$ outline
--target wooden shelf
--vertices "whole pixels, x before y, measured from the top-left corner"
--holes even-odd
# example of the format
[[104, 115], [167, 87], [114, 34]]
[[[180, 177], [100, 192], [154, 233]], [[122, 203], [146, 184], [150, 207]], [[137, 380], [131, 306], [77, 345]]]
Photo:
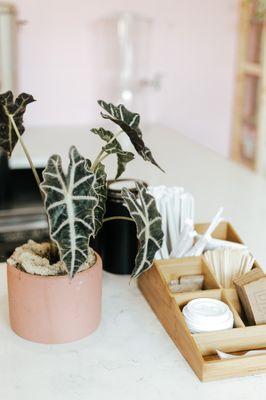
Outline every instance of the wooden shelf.
[[259, 77], [261, 76], [262, 70], [261, 65], [256, 63], [246, 62], [242, 64], [241, 68], [242, 72], [247, 73], [245, 74], [253, 75]]
[[[233, 115], [233, 119], [231, 149], [231, 158], [244, 166], [266, 176], [265, 166], [266, 162], [266, 93], [265, 89], [266, 85], [266, 25], [264, 21], [256, 18], [256, 4], [251, 1], [242, 0], [240, 7], [239, 29], [238, 38], [238, 52], [236, 77], [235, 100]], [[251, 160], [249, 154], [244, 154], [250, 147], [251, 143], [254, 150]], [[251, 128], [249, 133], [247, 127]]]

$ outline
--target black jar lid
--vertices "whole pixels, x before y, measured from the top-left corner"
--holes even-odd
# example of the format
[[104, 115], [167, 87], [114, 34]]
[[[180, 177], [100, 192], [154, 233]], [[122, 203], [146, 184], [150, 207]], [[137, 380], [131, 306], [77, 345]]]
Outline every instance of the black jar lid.
[[147, 187], [147, 183], [141, 180], [130, 178], [125, 178], [127, 179], [108, 180], [107, 183], [107, 191], [108, 189], [107, 195], [110, 200], [119, 201], [123, 201], [121, 193], [122, 188], [126, 188], [130, 190], [132, 193], [137, 194], [136, 183], [137, 182], [143, 184]]

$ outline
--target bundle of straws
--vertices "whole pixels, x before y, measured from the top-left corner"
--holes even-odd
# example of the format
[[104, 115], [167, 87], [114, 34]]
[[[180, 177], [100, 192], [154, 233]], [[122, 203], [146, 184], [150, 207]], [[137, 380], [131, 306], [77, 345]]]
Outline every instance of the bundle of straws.
[[217, 278], [218, 282], [225, 288], [233, 287], [233, 280], [239, 276], [243, 275], [250, 271], [254, 263], [254, 259], [247, 249], [227, 248], [218, 248], [211, 251], [207, 251], [203, 254], [208, 264], [212, 269]]
[[[180, 245], [181, 247], [185, 244], [185, 249], [189, 249], [193, 243], [194, 221], [194, 197], [189, 193], [185, 192], [183, 188], [179, 187], [174, 187], [158, 186], [156, 187], [149, 187], [149, 192], [154, 196], [157, 207], [162, 217], [162, 227], [164, 234], [164, 241], [161, 249], [157, 252], [156, 257], [158, 259], [166, 259], [170, 257], [180, 257]], [[185, 238], [185, 242], [184, 244], [181, 238]], [[186, 234], [191, 232], [191, 236]], [[184, 234], [181, 236], [181, 231]]]
[[149, 192], [154, 196], [157, 207], [162, 217], [162, 227], [164, 234], [164, 239], [162, 247], [157, 253], [155, 259], [161, 259], [176, 258], [192, 256], [199, 256], [205, 253], [207, 261], [212, 265], [215, 272], [223, 285], [229, 285], [223, 287], [230, 287], [232, 279], [239, 274], [246, 273], [251, 266], [252, 258], [248, 252], [247, 247], [242, 244], [224, 240], [216, 239], [211, 236], [219, 224], [222, 220], [221, 216], [224, 208], [220, 208], [205, 232], [201, 235], [196, 232], [194, 228], [194, 197], [189, 193], [185, 192], [183, 188], [179, 187], [174, 187], [158, 186], [156, 187], [149, 187]]

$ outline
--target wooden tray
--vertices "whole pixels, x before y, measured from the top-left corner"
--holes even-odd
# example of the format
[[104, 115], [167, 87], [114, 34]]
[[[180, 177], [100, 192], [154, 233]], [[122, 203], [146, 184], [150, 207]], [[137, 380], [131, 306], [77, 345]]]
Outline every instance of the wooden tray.
[[[205, 381], [216, 380], [231, 377], [256, 374], [266, 372], [266, 354], [240, 358], [220, 360], [216, 354], [216, 350], [233, 353], [239, 355], [246, 351], [266, 348], [266, 325], [248, 326], [235, 289], [224, 289], [220, 286], [204, 258], [200, 257], [192, 257], [155, 261], [153, 267], [142, 275], [138, 280], [139, 288], [164, 327], [200, 380]], [[234, 315], [234, 329], [216, 332], [191, 334], [186, 325], [182, 312], [183, 307], [188, 301], [200, 297], [207, 297], [219, 299], [227, 303]], [[200, 291], [176, 294], [172, 294], [168, 287], [168, 282], [180, 276], [191, 274], [204, 274], [204, 288]], [[213, 237], [243, 243], [231, 225], [223, 221], [214, 232]], [[200, 233], [205, 231], [209, 224], [197, 224], [195, 229]], [[256, 261], [255, 265], [259, 267]]]

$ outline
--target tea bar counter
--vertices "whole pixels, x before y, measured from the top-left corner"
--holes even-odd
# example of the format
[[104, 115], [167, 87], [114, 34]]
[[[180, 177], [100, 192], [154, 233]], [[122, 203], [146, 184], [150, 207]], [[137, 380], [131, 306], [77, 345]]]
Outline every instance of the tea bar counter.
[[[96, 332], [89, 337], [78, 342], [62, 345], [42, 345], [28, 342], [15, 335], [10, 329], [8, 319], [6, 277], [6, 264], [0, 264], [0, 400], [27, 400], [32, 398], [57, 400], [118, 399], [168, 399], [180, 396], [190, 399], [200, 399], [213, 398], [221, 400], [227, 397], [231, 399], [250, 399], [256, 394], [257, 398], [264, 398], [266, 389], [266, 375], [251, 376], [207, 383], [200, 382], [186, 361], [181, 355], [150, 308], [134, 282], [129, 286], [129, 277], [104, 273], [103, 300], [103, 313], [101, 325]], [[265, 240], [266, 236], [266, 181], [262, 178], [254, 175], [231, 162], [169, 130], [162, 127], [151, 129], [147, 135], [147, 141], [167, 173], [163, 174], [152, 168], [140, 168], [140, 163], [129, 166], [128, 176], [140, 177], [154, 185], [162, 184], [183, 186], [194, 195], [196, 202], [196, 221], [210, 221], [220, 206], [224, 206], [226, 219], [231, 221], [260, 264], [266, 266]]]

